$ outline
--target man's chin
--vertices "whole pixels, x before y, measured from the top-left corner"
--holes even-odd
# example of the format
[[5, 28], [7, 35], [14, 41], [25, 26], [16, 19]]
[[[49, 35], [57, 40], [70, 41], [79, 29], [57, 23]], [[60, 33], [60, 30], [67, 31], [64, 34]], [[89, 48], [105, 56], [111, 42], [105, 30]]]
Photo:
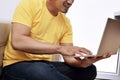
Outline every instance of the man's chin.
[[68, 8], [67, 10], [62, 11], [63, 13], [67, 13], [68, 12]]

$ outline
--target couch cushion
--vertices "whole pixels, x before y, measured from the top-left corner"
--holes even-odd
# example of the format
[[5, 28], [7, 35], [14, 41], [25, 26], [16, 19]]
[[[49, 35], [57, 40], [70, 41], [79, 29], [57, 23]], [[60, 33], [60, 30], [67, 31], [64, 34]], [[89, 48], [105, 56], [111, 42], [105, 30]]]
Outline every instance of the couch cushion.
[[10, 25], [11, 27], [10, 23], [0, 23], [0, 66], [2, 66], [2, 62], [4, 49], [7, 42], [10, 29]]

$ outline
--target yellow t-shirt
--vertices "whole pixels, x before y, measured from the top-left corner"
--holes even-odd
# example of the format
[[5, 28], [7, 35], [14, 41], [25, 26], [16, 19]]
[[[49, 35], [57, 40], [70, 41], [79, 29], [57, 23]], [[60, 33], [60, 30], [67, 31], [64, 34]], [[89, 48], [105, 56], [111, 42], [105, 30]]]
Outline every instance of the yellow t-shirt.
[[[60, 13], [56, 16], [51, 15], [51, 14], [48, 10], [46, 6], [46, 0], [21, 0], [21, 1], [17, 7], [14, 14], [12, 22], [14, 22], [26, 25], [28, 27], [31, 29], [30, 37], [36, 40], [41, 42], [45, 42], [54, 44], [65, 43], [72, 43], [72, 29], [71, 25], [69, 21], [64, 15], [65, 14], [58, 12]], [[11, 45], [11, 35], [10, 35], [8, 43], [5, 49], [4, 59], [3, 64], [3, 66], [6, 66], [17, 62], [31, 60], [46, 60], [51, 61], [52, 57], [52, 55], [50, 54], [46, 54], [44, 53], [39, 55], [28, 53], [22, 51], [14, 50]]]

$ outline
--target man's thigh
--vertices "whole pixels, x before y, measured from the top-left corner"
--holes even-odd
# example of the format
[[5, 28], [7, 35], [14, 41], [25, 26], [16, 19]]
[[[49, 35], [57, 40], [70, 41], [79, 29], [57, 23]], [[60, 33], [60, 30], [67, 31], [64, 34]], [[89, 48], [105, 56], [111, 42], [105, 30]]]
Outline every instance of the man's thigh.
[[67, 76], [73, 80], [94, 80], [97, 74], [96, 67], [93, 65], [90, 66], [86, 68], [80, 68], [72, 67], [63, 62], [50, 62], [50, 64], [54, 65], [58, 71], [65, 75], [66, 76]]
[[4, 71], [4, 80], [71, 80], [71, 79], [67, 77], [62, 74], [57, 70], [56, 69], [55, 67], [49, 64], [48, 63], [50, 62], [42, 61], [30, 61], [26, 62], [20, 62], [9, 66], [4, 68], [3, 73]]
[[4, 69], [5, 79], [3, 80], [94, 80], [94, 79], [96, 76], [96, 67], [93, 65], [89, 66], [91, 67], [83, 68], [78, 68], [72, 67], [63, 62], [55, 62], [39, 61], [25, 61], [27, 62], [22, 62], [11, 65], [5, 68]]

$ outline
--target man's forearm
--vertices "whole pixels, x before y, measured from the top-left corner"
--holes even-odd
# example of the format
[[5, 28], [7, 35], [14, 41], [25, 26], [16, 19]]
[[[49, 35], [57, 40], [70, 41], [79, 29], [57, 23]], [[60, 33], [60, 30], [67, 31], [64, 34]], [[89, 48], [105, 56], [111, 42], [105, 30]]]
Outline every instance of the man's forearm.
[[60, 45], [56, 45], [48, 43], [43, 43], [33, 39], [27, 36], [21, 36], [20, 38], [14, 39], [12, 41], [12, 47], [17, 50], [26, 51], [24, 52], [34, 53], [32, 54], [36, 53], [34, 54], [47, 53], [58, 53], [58, 49], [60, 48]]

